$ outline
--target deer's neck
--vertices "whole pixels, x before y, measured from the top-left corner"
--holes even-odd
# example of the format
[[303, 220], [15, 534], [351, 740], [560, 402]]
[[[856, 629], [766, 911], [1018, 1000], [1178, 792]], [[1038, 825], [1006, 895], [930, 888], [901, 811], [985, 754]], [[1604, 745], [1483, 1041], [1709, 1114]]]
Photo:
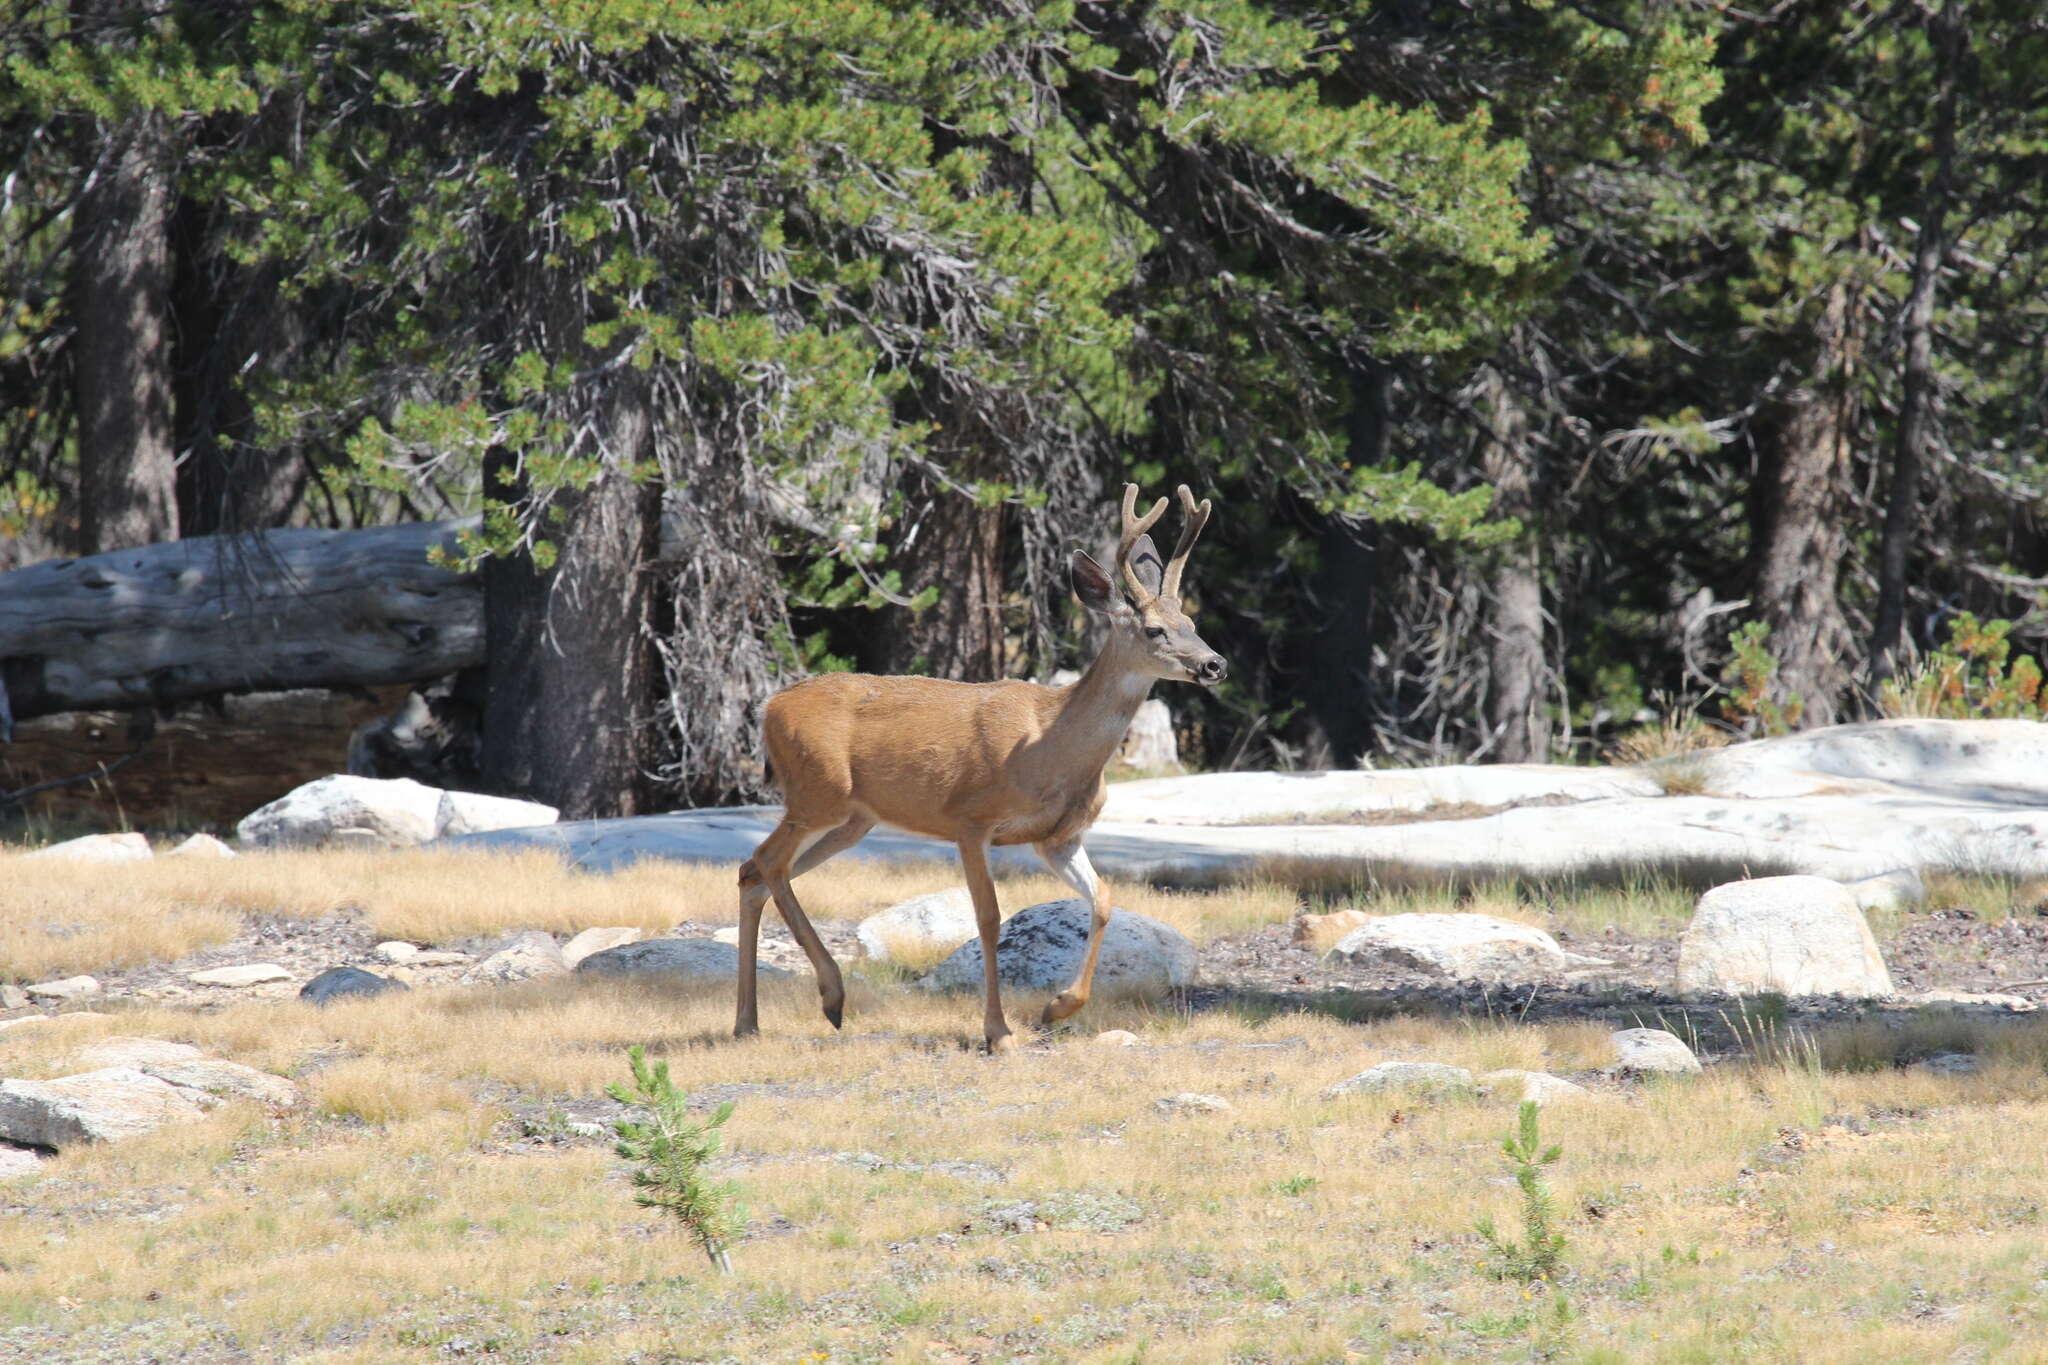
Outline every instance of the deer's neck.
[[1079, 680], [1069, 688], [1061, 714], [1054, 727], [1066, 744], [1098, 773], [1118, 750], [1137, 708], [1146, 699], [1155, 679], [1148, 673], [1134, 668], [1112, 639]]

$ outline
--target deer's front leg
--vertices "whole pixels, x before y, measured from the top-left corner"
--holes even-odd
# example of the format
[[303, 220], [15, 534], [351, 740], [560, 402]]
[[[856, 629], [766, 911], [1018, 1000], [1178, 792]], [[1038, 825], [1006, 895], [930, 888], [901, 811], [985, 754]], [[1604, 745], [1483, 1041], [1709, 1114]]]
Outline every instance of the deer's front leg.
[[1077, 1013], [1088, 1001], [1103, 936], [1112, 912], [1107, 893], [1091, 865], [1078, 836], [1063, 843], [1044, 843], [1035, 845], [1036, 850], [1052, 871], [1077, 891], [1092, 907], [1092, 925], [1082, 965], [1071, 986], [1047, 1005], [1040, 1024], [1046, 1026]]
[[958, 846], [963, 872], [975, 909], [978, 934], [984, 958], [984, 1028], [986, 1045], [990, 1053], [996, 1054], [1013, 1050], [1015, 1043], [1002, 1011], [998, 970], [997, 943], [1000, 921], [1000, 911], [988, 865], [986, 839], [961, 840]]

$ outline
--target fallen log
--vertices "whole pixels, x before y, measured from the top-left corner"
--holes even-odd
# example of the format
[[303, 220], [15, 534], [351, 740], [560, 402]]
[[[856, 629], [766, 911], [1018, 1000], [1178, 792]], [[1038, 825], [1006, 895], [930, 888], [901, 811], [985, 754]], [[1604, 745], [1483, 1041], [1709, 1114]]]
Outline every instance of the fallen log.
[[428, 552], [471, 522], [443, 521], [348, 531], [282, 530], [244, 537], [198, 537], [75, 559], [46, 561], [0, 575], [0, 743], [10, 738], [13, 721], [68, 711], [136, 708], [250, 692], [310, 688], [358, 688], [436, 678], [483, 663], [484, 641], [481, 581], [429, 563]]

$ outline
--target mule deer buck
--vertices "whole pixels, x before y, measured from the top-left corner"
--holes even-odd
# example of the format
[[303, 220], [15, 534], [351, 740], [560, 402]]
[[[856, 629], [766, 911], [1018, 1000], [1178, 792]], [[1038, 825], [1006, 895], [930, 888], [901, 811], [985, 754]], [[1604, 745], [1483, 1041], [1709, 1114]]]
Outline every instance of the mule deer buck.
[[783, 819], [740, 868], [740, 958], [735, 1035], [757, 1032], [756, 968], [759, 925], [770, 895], [814, 968], [825, 1017], [840, 1027], [844, 1002], [843, 978], [791, 890], [791, 880], [859, 842], [878, 822], [955, 843], [975, 911], [984, 967], [984, 1035], [991, 1053], [1014, 1046], [1001, 1006], [996, 945], [1000, 912], [988, 864], [989, 847], [1030, 843], [1052, 870], [1093, 905], [1093, 921], [1083, 962], [1073, 983], [1045, 1008], [1043, 1025], [1070, 1016], [1086, 1004], [1111, 906], [1080, 842], [1105, 802], [1103, 771], [1155, 680], [1187, 680], [1213, 687], [1226, 673], [1225, 661], [1203, 641], [1179, 605], [1182, 570], [1212, 508], [1178, 487], [1184, 521], [1174, 556], [1163, 566], [1147, 532], [1168, 506], [1162, 497], [1143, 518], [1135, 514], [1137, 486], [1125, 486], [1115, 568], [1123, 584], [1082, 551], [1072, 555], [1072, 588], [1087, 609], [1107, 619], [1109, 639], [1083, 677], [1065, 688], [1015, 681], [973, 684], [922, 677], [828, 674], [796, 684], [770, 699], [764, 711], [764, 744], [784, 797]]

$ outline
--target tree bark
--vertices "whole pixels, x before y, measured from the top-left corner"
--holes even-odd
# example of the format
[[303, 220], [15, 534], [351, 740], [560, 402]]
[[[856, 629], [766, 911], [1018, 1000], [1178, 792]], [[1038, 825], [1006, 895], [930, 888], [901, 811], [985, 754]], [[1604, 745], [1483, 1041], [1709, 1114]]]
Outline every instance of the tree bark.
[[1525, 410], [1503, 374], [1489, 367], [1486, 385], [1486, 407], [1490, 431], [1483, 436], [1482, 475], [1495, 491], [1493, 513], [1521, 520], [1521, 534], [1496, 549], [1489, 574], [1486, 620], [1490, 672], [1486, 714], [1492, 745], [1488, 756], [1500, 762], [1542, 762], [1549, 758], [1550, 728], [1543, 714], [1546, 671], [1540, 544], [1536, 527], [1537, 477]]
[[918, 528], [913, 589], [937, 585], [937, 601], [920, 611], [894, 607], [888, 614], [884, 668], [891, 673], [915, 673], [968, 682], [997, 681], [1004, 676], [1002, 604], [1003, 568], [1003, 508], [980, 506], [966, 496], [943, 486], [928, 485], [930, 502]]
[[1948, 255], [1945, 225], [1950, 205], [1955, 158], [1957, 69], [1963, 37], [1955, 6], [1946, 6], [1927, 15], [1929, 38], [1938, 65], [1933, 162], [1920, 216], [1910, 286], [1903, 310], [1904, 370], [1887, 508], [1880, 542], [1878, 594], [1869, 667], [1873, 685], [1893, 675], [1903, 646], [1908, 551], [1919, 528], [1920, 487], [1932, 436], [1935, 383], [1932, 353], [1934, 311], [1940, 276]]
[[[635, 483], [620, 469], [645, 457], [652, 438], [650, 408], [638, 392], [614, 398], [607, 420], [617, 458], [589, 488], [561, 494], [556, 567], [541, 571], [527, 555], [494, 558], [483, 566], [487, 652], [482, 751], [485, 788], [542, 801], [574, 819], [635, 815], [653, 810], [657, 733], [653, 718], [659, 672], [650, 633], [656, 604], [655, 575], [647, 571], [658, 551], [659, 490]], [[486, 467], [486, 486], [495, 486], [493, 471]]]
[[1841, 703], [1849, 687], [1851, 634], [1839, 596], [1840, 569], [1848, 550], [1845, 522], [1850, 459], [1852, 376], [1860, 355], [1852, 290], [1840, 280], [1828, 289], [1814, 331], [1813, 382], [1798, 389], [1764, 436], [1758, 483], [1753, 599], [1758, 615], [1772, 628], [1771, 647], [1780, 664], [1774, 701], [1803, 697], [1806, 723], [1828, 725], [1841, 718]]
[[0, 739], [10, 721], [66, 711], [135, 708], [241, 693], [313, 687], [356, 688], [433, 679], [483, 661], [482, 590], [476, 578], [431, 565], [429, 547], [451, 541], [461, 522], [436, 522], [345, 532], [289, 530], [252, 538], [194, 538], [85, 558], [48, 561], [0, 576]]
[[80, 547], [86, 555], [173, 539], [178, 535], [167, 322], [170, 263], [168, 232], [169, 145], [159, 116], [141, 113], [104, 130], [93, 181], [79, 203], [71, 249], [71, 311], [76, 324], [72, 341], [78, 416]]
[[[1307, 583], [1308, 602], [1318, 622], [1304, 639], [1296, 689], [1314, 722], [1308, 766], [1354, 767], [1373, 747], [1375, 732], [1367, 696], [1370, 689], [1380, 568], [1379, 527], [1326, 519], [1318, 536], [1317, 570]], [[1355, 468], [1377, 468], [1386, 463], [1393, 421], [1389, 405], [1390, 367], [1371, 360], [1349, 365], [1345, 376], [1352, 403], [1347, 423], [1346, 457]]]

